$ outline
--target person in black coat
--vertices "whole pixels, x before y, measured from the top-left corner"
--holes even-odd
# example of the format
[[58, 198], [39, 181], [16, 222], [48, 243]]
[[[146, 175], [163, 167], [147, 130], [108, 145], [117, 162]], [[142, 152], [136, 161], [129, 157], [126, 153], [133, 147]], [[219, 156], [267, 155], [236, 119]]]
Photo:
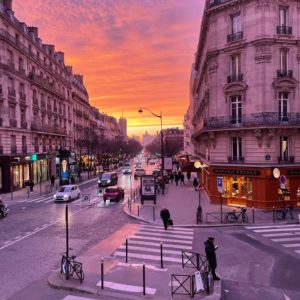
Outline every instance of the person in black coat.
[[214, 245], [214, 239], [213, 237], [209, 237], [207, 241], [204, 243], [205, 247], [205, 251], [207, 259], [209, 263], [212, 274], [214, 280], [220, 280], [220, 278], [216, 275], [215, 270], [217, 267], [217, 263], [216, 254], [215, 252], [217, 248], [218, 247]]
[[197, 191], [198, 183], [198, 181], [196, 177], [195, 177], [193, 181], [193, 186], [194, 184], [195, 191]]
[[160, 217], [162, 218], [165, 230], [167, 230], [168, 225], [168, 221], [170, 218], [170, 213], [168, 209], [164, 208], [160, 211]]

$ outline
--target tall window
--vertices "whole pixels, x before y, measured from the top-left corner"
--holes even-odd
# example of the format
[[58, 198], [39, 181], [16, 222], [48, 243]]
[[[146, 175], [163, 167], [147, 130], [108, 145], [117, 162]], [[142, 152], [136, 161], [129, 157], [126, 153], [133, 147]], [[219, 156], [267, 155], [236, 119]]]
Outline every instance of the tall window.
[[241, 96], [239, 95], [237, 96], [232, 96], [230, 97], [231, 113], [231, 123], [234, 124], [241, 123], [242, 117], [242, 107]]
[[9, 118], [13, 120], [17, 119], [16, 118], [16, 107], [14, 105], [10, 105], [9, 108]]
[[232, 34], [237, 33], [241, 31], [241, 20], [240, 13], [236, 14], [231, 16], [231, 32]]
[[279, 25], [282, 26], [288, 26], [288, 7], [280, 7], [279, 10]]
[[22, 136], [22, 152], [25, 152], [26, 154], [27, 150], [26, 136]]
[[280, 49], [280, 71], [283, 72], [287, 72], [288, 68], [288, 49]]
[[238, 77], [241, 73], [241, 55], [239, 54], [235, 54], [230, 57], [230, 75]]
[[238, 137], [233, 137], [232, 140], [232, 160], [241, 160], [242, 158], [242, 138]]
[[288, 99], [289, 93], [287, 92], [280, 92], [279, 95], [279, 111], [278, 109], [279, 115], [279, 121], [288, 121]]
[[289, 144], [288, 137], [284, 136], [282, 137], [280, 137], [280, 159], [283, 160], [288, 160], [288, 153], [289, 149], [288, 144]]

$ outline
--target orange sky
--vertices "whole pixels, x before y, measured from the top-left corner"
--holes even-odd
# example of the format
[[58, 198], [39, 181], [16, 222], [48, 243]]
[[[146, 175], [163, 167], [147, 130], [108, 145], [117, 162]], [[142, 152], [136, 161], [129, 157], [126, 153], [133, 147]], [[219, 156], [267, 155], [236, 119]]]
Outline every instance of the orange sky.
[[182, 126], [183, 116], [186, 111], [189, 100], [189, 76], [198, 41], [202, 13], [205, 0], [48, 0], [13, 0], [13, 9], [17, 18], [30, 26], [37, 26], [39, 30], [39, 35], [44, 44], [54, 44], [57, 50], [65, 52], [66, 64], [72, 65], [74, 72], [84, 75], [84, 81], [90, 96], [90, 103], [101, 111], [119, 118], [123, 112], [128, 121], [128, 135], [136, 134], [140, 135], [146, 130], [151, 133], [156, 133], [160, 127], [160, 120], [152, 116], [149, 112], [144, 112], [142, 116], [136, 111], [142, 106], [148, 108], [158, 115], [161, 111], [163, 115], [163, 127], [169, 127]]

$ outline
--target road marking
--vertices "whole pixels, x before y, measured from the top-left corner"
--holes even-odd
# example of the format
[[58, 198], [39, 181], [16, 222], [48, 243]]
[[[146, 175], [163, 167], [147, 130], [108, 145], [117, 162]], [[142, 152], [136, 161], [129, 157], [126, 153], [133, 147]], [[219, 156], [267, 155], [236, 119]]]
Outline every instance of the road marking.
[[244, 228], [252, 230], [255, 229], [261, 229], [266, 228], [264, 229], [273, 228], [280, 228], [293, 227], [298, 226], [299, 228], [299, 225], [292, 224], [288, 225], [278, 225], [262, 226], [256, 226], [252, 227], [248, 226]]
[[25, 208], [27, 207], [22, 207], [23, 210], [27, 209]]
[[[169, 239], [160, 238], [152, 237], [147, 237], [135, 235], [129, 235], [129, 239], [132, 240], [138, 239], [154, 241], [165, 242], [170, 242], [173, 240]], [[192, 243], [192, 241], [178, 240], [176, 240], [176, 243], [191, 245]]]
[[[164, 230], [162, 226], [154, 225], [142, 225], [141, 228], [157, 229], [162, 229]], [[188, 232], [190, 232], [194, 229], [186, 228], [174, 228], [174, 230]], [[169, 230], [172, 231], [172, 229]]]
[[48, 224], [43, 224], [42, 227], [47, 226], [49, 224], [47, 223]]
[[300, 243], [296, 243], [298, 244], [281, 244], [285, 247], [289, 247], [287, 248], [294, 247], [300, 247]]
[[[148, 260], [161, 261], [161, 258], [159, 254], [159, 256], [142, 254], [136, 253], [128, 253], [128, 258], [136, 258]], [[182, 259], [181, 258], [169, 257], [164, 256], [163, 259], [165, 261], [171, 262], [182, 263]], [[114, 256], [126, 257], [126, 253], [125, 252], [117, 251], [114, 254]]]
[[193, 237], [191, 236], [186, 236], [169, 233], [152, 233], [143, 231], [143, 232], [140, 231], [136, 233], [136, 237], [137, 236], [142, 234], [147, 240], [147, 237], [155, 236], [158, 237], [174, 239], [172, 238], [178, 238], [182, 240], [193, 240]]
[[33, 230], [35, 231], [41, 229], [38, 227]]
[[31, 232], [26, 232], [25, 235], [26, 235], [32, 232], [30, 231]]
[[4, 245], [10, 243], [12, 241], [6, 241], [5, 243], [4, 241]]
[[[156, 247], [160, 247], [160, 244], [156, 243], [149, 242], [145, 241], [142, 241], [130, 239], [128, 242], [129, 247], [131, 247], [131, 244], [138, 245], [152, 246]], [[167, 243], [163, 243], [163, 248], [169, 248], [178, 249], [179, 245], [169, 244]], [[183, 250], [191, 250], [191, 247], [189, 246], [180, 245], [180, 249]]]
[[264, 237], [268, 237], [283, 236], [292, 236], [299, 235], [300, 233], [300, 232], [295, 233], [297, 232], [293, 233], [279, 233], [267, 234], [263, 234]]
[[296, 241], [300, 241], [300, 237], [297, 238], [297, 237], [293, 238], [286, 238], [272, 239], [271, 240], [275, 242], [283, 242]]
[[253, 230], [253, 232], [258, 233], [268, 232], [272, 232], [291, 231], [291, 230], [296, 231], [300, 231], [300, 227], [295, 227], [297, 228], [287, 228], [275, 229], [271, 229], [257, 230]]
[[22, 236], [18, 236], [13, 239], [18, 239]]
[[142, 228], [142, 232], [156, 232], [172, 234], [174, 233], [178, 234], [182, 234], [189, 235], [193, 236], [193, 231], [191, 230], [190, 232], [186, 231], [182, 231], [179, 229], [175, 228], [168, 229], [167, 233], [166, 230], [163, 228]]
[[[130, 251], [133, 250], [149, 252], [160, 253], [160, 247], [155, 249], [156, 248], [142, 247], [129, 245], [128, 247]], [[163, 247], [163, 254], [168, 254], [179, 255], [179, 257], [182, 253], [181, 249], [176, 251], [175, 250], [171, 250], [165, 249]], [[120, 247], [118, 248], [120, 249], [124, 249], [127, 247], [124, 245]]]

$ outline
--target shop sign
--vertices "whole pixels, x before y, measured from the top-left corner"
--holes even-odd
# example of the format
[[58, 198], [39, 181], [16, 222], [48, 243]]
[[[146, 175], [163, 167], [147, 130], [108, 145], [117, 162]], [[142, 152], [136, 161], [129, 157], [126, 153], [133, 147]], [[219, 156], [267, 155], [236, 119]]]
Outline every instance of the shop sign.
[[33, 154], [31, 155], [30, 156], [30, 160], [32, 161], [36, 161], [37, 159], [37, 154]]
[[300, 169], [289, 169], [291, 170], [287, 170], [287, 174], [290, 175], [300, 175]]
[[250, 176], [260, 176], [261, 174], [262, 173], [258, 170], [251, 170], [233, 169], [213, 169], [213, 172], [217, 174], [235, 175]]
[[287, 178], [283, 175], [281, 175], [280, 178], [280, 187], [281, 189], [285, 189], [286, 179]]

